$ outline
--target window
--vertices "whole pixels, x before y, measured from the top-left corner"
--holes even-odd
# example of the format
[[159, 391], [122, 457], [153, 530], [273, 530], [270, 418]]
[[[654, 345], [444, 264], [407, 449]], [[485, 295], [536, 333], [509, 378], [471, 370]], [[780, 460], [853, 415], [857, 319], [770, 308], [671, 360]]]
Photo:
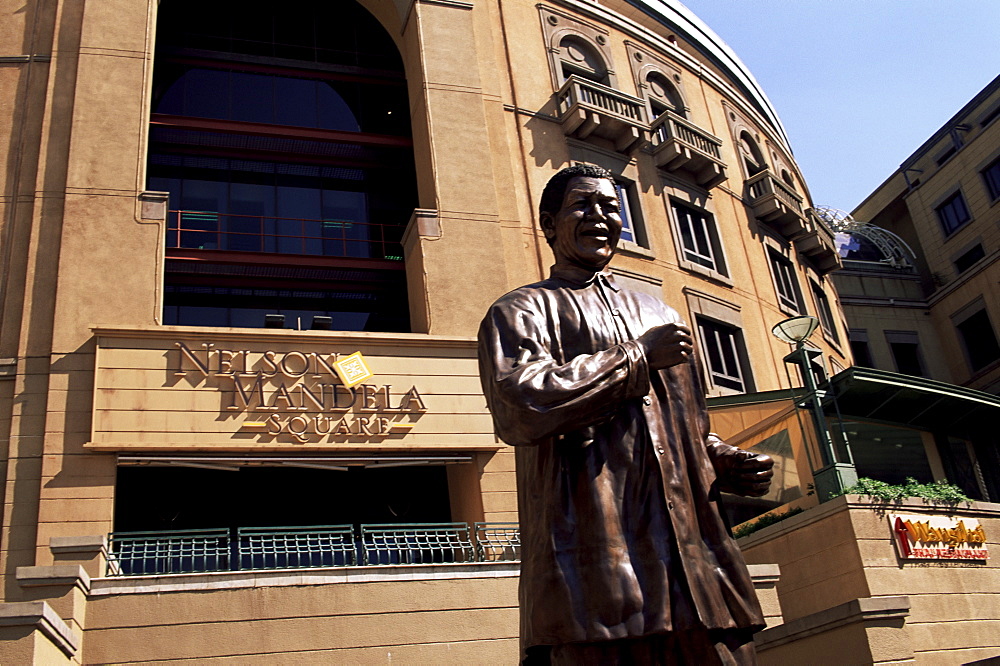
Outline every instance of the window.
[[985, 253], [982, 245], [978, 243], [954, 260], [954, 264], [956, 269], [959, 274], [963, 273], [985, 256]]
[[885, 335], [892, 354], [897, 372], [904, 374], [916, 376], [924, 376], [923, 364], [920, 357], [917, 332], [909, 331], [886, 331]]
[[746, 372], [745, 351], [741, 329], [701, 317], [695, 317], [711, 382], [713, 386], [729, 389], [739, 392], [749, 391], [749, 372]]
[[946, 236], [950, 235], [972, 219], [962, 196], [961, 191], [957, 191], [935, 208], [938, 217]]
[[711, 214], [705, 211], [692, 208], [672, 199], [671, 206], [680, 241], [681, 263], [685, 268], [698, 267], [723, 276], [728, 276], [714, 219]]
[[621, 240], [643, 247], [648, 249], [648, 243], [645, 233], [635, 184], [624, 179], [615, 178], [615, 188], [619, 199], [622, 227]]
[[752, 138], [748, 132], [744, 131], [739, 135], [739, 146], [741, 155], [748, 178], [764, 170], [767, 166], [756, 141]]
[[779, 302], [781, 306], [796, 313], [802, 313], [803, 309], [798, 284], [794, 274], [794, 267], [790, 261], [772, 248], [768, 247], [768, 253]]
[[584, 39], [576, 36], [567, 36], [561, 40], [560, 45], [561, 56], [560, 61], [563, 82], [573, 75], [606, 85], [611, 85], [608, 76], [608, 70], [600, 56], [593, 47], [588, 44]]
[[684, 117], [684, 105], [681, 101], [681, 98], [675, 87], [663, 74], [654, 71], [648, 74], [646, 80], [651, 114], [650, 118], [656, 118], [668, 111]]
[[874, 368], [875, 366], [872, 360], [867, 332], [862, 330], [851, 330], [849, 333], [849, 341], [854, 361], [854, 365], [862, 367]]
[[987, 190], [991, 200], [994, 201], [1000, 198], [1000, 159], [998, 159], [981, 172], [986, 185]]
[[824, 335], [833, 341], [839, 343], [839, 339], [836, 329], [835, 320], [827, 297], [822, 287], [819, 283], [812, 281], [811, 284], [818, 315]]
[[183, 325], [264, 326], [264, 314], [285, 314], [289, 327], [309, 327], [313, 317], [331, 317], [339, 330], [410, 331], [409, 312], [401, 238], [418, 200], [404, 65], [393, 40], [376, 19], [357, 2], [265, 10], [243, 21], [243, 4], [232, 0], [203, 3], [192, 0], [163, 1], [158, 15], [148, 158], [148, 189], [169, 192], [163, 320]]
[[970, 366], [973, 371], [978, 371], [1000, 358], [1000, 348], [988, 315], [985, 309], [980, 309], [956, 325], [964, 345]]

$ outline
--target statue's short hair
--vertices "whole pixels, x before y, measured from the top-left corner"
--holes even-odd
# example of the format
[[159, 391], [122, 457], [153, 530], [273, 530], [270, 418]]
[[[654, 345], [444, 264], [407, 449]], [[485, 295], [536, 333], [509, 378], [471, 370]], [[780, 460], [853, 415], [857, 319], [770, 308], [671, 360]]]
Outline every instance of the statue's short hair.
[[578, 177], [600, 178], [614, 181], [611, 172], [599, 166], [588, 164], [577, 164], [561, 170], [551, 177], [543, 191], [539, 206], [540, 214], [548, 213], [554, 217], [562, 207], [567, 185], [571, 179]]

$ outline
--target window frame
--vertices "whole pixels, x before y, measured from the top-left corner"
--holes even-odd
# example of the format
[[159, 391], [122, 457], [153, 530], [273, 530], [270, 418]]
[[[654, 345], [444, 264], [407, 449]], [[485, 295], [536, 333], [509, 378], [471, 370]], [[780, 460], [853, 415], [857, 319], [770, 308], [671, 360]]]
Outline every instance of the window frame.
[[[695, 322], [707, 379], [715, 389], [741, 394], [750, 392], [747, 369], [745, 342], [742, 329], [701, 314], [695, 316]], [[720, 368], [716, 362], [722, 363]]]
[[[972, 215], [961, 189], [958, 188], [944, 197], [934, 206], [934, 210], [945, 238], [953, 237], [957, 232], [968, 225], [973, 219]], [[953, 222], [949, 219], [952, 215], [956, 203], [960, 203], [961, 207], [965, 214], [965, 218], [961, 220], [957, 219]]]
[[828, 297], [822, 284], [818, 281], [814, 279], [810, 279], [810, 283], [817, 317], [820, 321], [820, 325], [825, 339], [839, 347], [840, 341], [836, 326], [836, 320]]
[[971, 320], [982, 316], [993, 339], [993, 346], [1000, 350], [1000, 340], [997, 336], [996, 329], [990, 316], [984, 299], [980, 296], [951, 316], [952, 321], [959, 344], [963, 351], [971, 375], [976, 375], [996, 365], [1000, 360], [1000, 353], [981, 364], [977, 364], [976, 360], [977, 356], [973, 351], [966, 333], [962, 327]]
[[[772, 246], [768, 243], [765, 248], [767, 253], [778, 303], [780, 309], [787, 314], [794, 315], [806, 314], [804, 303], [793, 263], [785, 254]], [[785, 291], [791, 292], [786, 294]]]
[[[675, 196], [666, 196], [665, 202], [673, 233], [678, 262], [681, 268], [722, 282], [728, 285], [732, 284], [717, 221], [713, 212], [691, 201]], [[696, 247], [687, 247], [686, 238], [690, 238]], [[686, 215], [682, 220], [681, 211]], [[710, 254], [704, 254], [706, 249]]]
[[989, 200], [994, 203], [1000, 199], [1000, 157], [998, 157], [979, 171]]

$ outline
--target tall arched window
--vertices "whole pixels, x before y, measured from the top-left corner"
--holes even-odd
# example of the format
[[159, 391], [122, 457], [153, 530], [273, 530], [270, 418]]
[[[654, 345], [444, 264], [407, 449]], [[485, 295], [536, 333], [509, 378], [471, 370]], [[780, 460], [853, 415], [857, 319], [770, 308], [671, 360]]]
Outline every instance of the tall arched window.
[[560, 42], [560, 59], [562, 70], [562, 78], [565, 82], [572, 74], [602, 84], [609, 85], [608, 71], [605, 63], [596, 50], [582, 38], [570, 35], [563, 38]]
[[748, 132], [742, 131], [739, 137], [739, 147], [748, 178], [764, 170], [767, 166], [755, 139]]
[[244, 3], [234, 1], [162, 0], [159, 7], [148, 167], [148, 188], [169, 192], [164, 324], [264, 327], [266, 314], [285, 315], [285, 327], [394, 331], [410, 330], [400, 237], [416, 203], [416, 183], [405, 75], [397, 48], [382, 26], [357, 2], [305, 2], [248, 11]]
[[677, 89], [663, 74], [654, 71], [649, 73], [646, 78], [650, 108], [652, 118], [657, 118], [665, 112], [670, 111], [682, 117], [685, 115], [685, 108]]

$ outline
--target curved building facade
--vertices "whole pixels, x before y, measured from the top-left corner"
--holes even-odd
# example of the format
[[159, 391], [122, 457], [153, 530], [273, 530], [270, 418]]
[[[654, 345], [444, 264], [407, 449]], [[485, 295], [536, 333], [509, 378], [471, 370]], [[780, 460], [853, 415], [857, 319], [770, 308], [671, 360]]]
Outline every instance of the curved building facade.
[[22, 633], [6, 636], [18, 656], [85, 663], [210, 658], [363, 661], [514, 661], [517, 653], [517, 509], [512, 452], [495, 437], [479, 386], [473, 336], [488, 305], [506, 291], [546, 276], [552, 258], [538, 224], [537, 201], [552, 173], [574, 162], [596, 163], [614, 172], [626, 227], [611, 271], [628, 287], [655, 294], [681, 312], [695, 330], [716, 430], [738, 446], [770, 452], [778, 461], [779, 478], [767, 499], [732, 507], [736, 523], [782, 505], [809, 506], [816, 441], [791, 399], [802, 379], [783, 360], [790, 347], [770, 334], [779, 320], [810, 314], [822, 322], [811, 340], [815, 372], [831, 376], [851, 365], [848, 337], [830, 272], [841, 266], [832, 231], [815, 211], [777, 114], [738, 57], [679, 1], [376, 0], [272, 3], [251, 14], [243, 3], [176, 0], [29, 1], [0, 20], [0, 148], [3, 152], [0, 399], [5, 491], [0, 567], [5, 612]]

